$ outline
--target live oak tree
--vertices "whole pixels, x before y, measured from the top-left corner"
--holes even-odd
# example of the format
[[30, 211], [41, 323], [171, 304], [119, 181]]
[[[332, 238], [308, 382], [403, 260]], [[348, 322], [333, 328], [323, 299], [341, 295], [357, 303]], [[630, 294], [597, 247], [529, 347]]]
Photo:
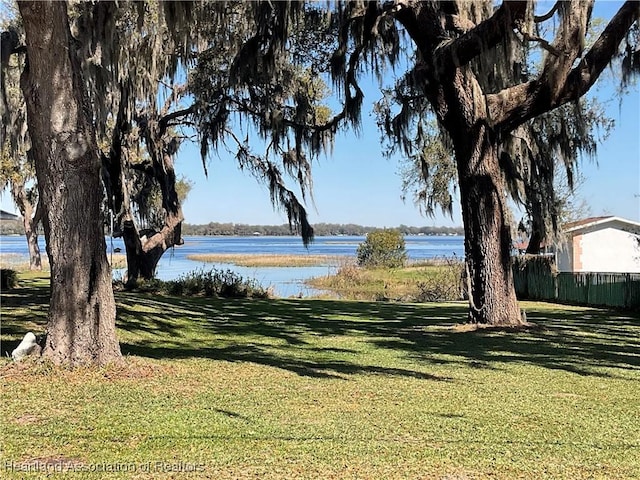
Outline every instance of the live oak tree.
[[[585, 40], [594, 2], [556, 2], [548, 13], [537, 16], [533, 14], [533, 2], [522, 1], [504, 2], [495, 7], [492, 1], [429, 2], [395, 1], [382, 4], [374, 2], [351, 2], [341, 12], [342, 27], [341, 43], [333, 59], [333, 76], [343, 78], [346, 99], [352, 117], [357, 117], [363, 97], [356, 76], [370, 58], [379, 58], [371, 69], [384, 64], [384, 56], [395, 63], [399, 35], [396, 26], [401, 26], [414, 45], [412, 64], [404, 79], [419, 96], [404, 96], [400, 112], [387, 127], [399, 142], [413, 141], [408, 126], [415, 111], [426, 108], [433, 112], [446, 143], [454, 153], [465, 233], [466, 264], [470, 287], [469, 321], [495, 325], [518, 325], [522, 321], [514, 290], [511, 266], [511, 235], [507, 215], [505, 190], [514, 179], [508, 176], [520, 159], [514, 146], [522, 147], [521, 143], [512, 141], [521, 126], [530, 120], [565, 104], [576, 101], [589, 90], [606, 67], [622, 56], [623, 78], [638, 67], [637, 34], [640, 3], [625, 2], [591, 46], [585, 50]], [[542, 68], [535, 74], [524, 71], [526, 51], [533, 45], [542, 47]], [[549, 34], [541, 35], [539, 26], [546, 22]]]
[[[164, 251], [182, 243], [181, 228], [183, 217], [173, 161], [181, 142], [193, 131], [200, 139], [204, 163], [211, 148], [231, 145], [240, 167], [268, 185], [273, 203], [285, 209], [293, 230], [298, 231], [307, 243], [312, 237], [312, 230], [307, 220], [305, 208], [286, 184], [283, 174], [295, 175], [304, 197], [309, 181], [309, 166], [300, 150], [283, 149], [272, 141], [264, 155], [256, 154], [237, 121], [264, 119], [272, 104], [283, 108], [279, 97], [272, 97], [267, 106], [264, 95], [258, 98], [254, 95], [258, 88], [248, 91], [239, 69], [231, 66], [244, 65], [242, 56], [253, 48], [252, 40], [264, 25], [252, 19], [255, 14], [272, 8], [264, 5], [242, 2], [204, 2], [120, 3], [99, 2], [94, 4], [81, 4], [77, 12], [77, 36], [86, 51], [85, 71], [92, 89], [98, 129], [106, 146], [103, 150], [104, 178], [109, 207], [114, 214], [118, 234], [123, 236], [127, 251], [128, 285], [133, 287], [138, 277], [151, 278]], [[163, 214], [155, 228], [142, 228], [136, 219], [149, 219], [146, 194], [159, 190]], [[313, 80], [299, 71], [284, 82], [285, 88], [296, 88], [300, 84], [315, 88]], [[142, 142], [148, 153], [143, 162], [134, 150]], [[248, 83], [252, 86], [261, 83], [253, 77]]]
[[[543, 242], [552, 245], [561, 233], [558, 227], [564, 223], [579, 219], [574, 216], [585, 210], [576, 200], [575, 178], [582, 179], [578, 164], [581, 157], [595, 158], [598, 142], [606, 139], [615, 122], [605, 115], [598, 101], [584, 102], [580, 99], [531, 120], [518, 129], [517, 135], [511, 137], [508, 141], [520, 143], [509, 147], [517, 153], [516, 160], [504, 164], [508, 197], [525, 210], [525, 217], [519, 222], [518, 232], [528, 234], [526, 254], [539, 254]], [[444, 142], [433, 120], [424, 124], [418, 123], [414, 140], [406, 145], [401, 163], [402, 190], [404, 200], [409, 196], [425, 215], [433, 215], [438, 206], [445, 214], [452, 215], [455, 191], [457, 186], [457, 174], [454, 154]], [[379, 122], [384, 132], [388, 123], [394, 121], [390, 106], [395, 94], [389, 90], [377, 106]], [[400, 148], [398, 143], [390, 140], [386, 154], [391, 155]], [[401, 103], [403, 98], [396, 98]]]
[[[166, 61], [173, 46], [157, 40], [163, 36], [159, 19], [152, 20], [159, 9], [148, 6], [140, 11], [140, 5], [123, 4], [119, 7], [114, 2], [77, 3], [67, 9], [71, 14], [70, 25], [90, 96], [93, 121], [97, 128], [107, 204], [115, 214], [116, 231], [125, 238], [130, 283], [134, 285], [138, 277], [153, 278], [157, 262], [167, 248], [181, 244], [180, 225], [182, 221], [180, 199], [176, 193], [172, 155], [165, 152], [178, 150], [179, 137], [168, 125], [165, 115], [177, 116], [170, 108], [178, 103], [180, 95], [170, 95], [162, 108], [156, 107], [161, 81], [171, 70]], [[13, 53], [24, 53], [24, 46], [19, 46], [18, 23], [3, 31], [3, 121], [5, 128], [10, 125], [13, 129], [9, 144], [15, 167], [7, 177], [12, 183], [16, 205], [28, 207], [30, 199], [37, 199], [37, 195], [24, 195], [20, 183], [29, 172], [29, 163], [20, 159], [28, 157], [20, 153], [29, 148], [29, 137], [25, 122], [23, 97], [16, 92], [17, 74], [25, 57]], [[146, 23], [145, 33], [141, 32], [135, 20], [139, 14]], [[142, 162], [139, 151], [150, 152]], [[27, 233], [36, 231], [27, 224]], [[160, 199], [159, 205], [147, 198]], [[135, 112], [130, 103], [134, 96]]]
[[44, 208], [43, 222], [51, 271], [51, 294], [44, 356], [59, 364], [103, 364], [120, 361], [121, 355], [115, 329], [115, 303], [111, 283], [111, 271], [107, 260], [100, 208], [103, 193], [100, 181], [100, 163], [89, 103], [80, 64], [69, 28], [66, 2], [18, 2], [26, 39], [27, 63], [21, 81], [27, 108], [27, 119], [35, 163], [40, 199]]
[[[131, 258], [144, 260], [132, 269], [132, 277], [155, 263], [165, 249], [181, 242], [180, 227], [182, 218], [172, 161], [180, 140], [174, 133], [175, 120], [190, 118], [196, 111], [195, 105], [169, 110], [186, 91], [173, 80], [181, 61], [185, 67], [193, 58], [200, 39], [190, 33], [193, 27], [197, 30], [195, 5], [190, 2], [120, 2], [73, 3], [21, 2], [19, 6], [25, 32], [26, 48], [19, 46], [19, 38], [12, 34], [11, 48], [3, 49], [3, 56], [26, 52], [26, 67], [23, 73], [22, 88], [27, 105], [29, 133], [35, 160], [41, 202], [45, 209], [43, 220], [52, 272], [51, 302], [44, 355], [57, 363], [77, 364], [86, 363], [102, 364], [121, 359], [115, 332], [115, 308], [105, 250], [100, 203], [104, 185], [110, 206], [122, 218], [126, 244], [133, 245]], [[160, 185], [166, 225], [145, 241], [130, 220], [132, 208], [128, 203], [125, 172], [128, 167], [152, 176]], [[274, 202], [284, 207], [292, 225], [308, 242], [313, 235], [303, 206], [286, 186], [276, 163], [267, 157], [255, 156], [229, 129], [224, 127], [239, 148], [237, 157], [242, 165], [267, 182]], [[221, 44], [226, 27], [240, 32], [237, 53], [247, 52], [242, 43], [255, 37], [242, 29], [259, 26], [256, 21], [242, 22], [243, 17], [252, 17], [254, 6], [243, 2], [212, 4], [205, 19], [216, 38], [210, 42]], [[283, 150], [274, 146], [286, 171], [296, 173], [300, 185], [306, 185], [306, 163], [300, 149]], [[128, 154], [141, 137], [145, 143], [150, 162], [132, 162]], [[173, 93], [163, 107], [158, 105], [160, 87], [168, 80]], [[198, 129], [211, 123], [202, 120], [211, 110], [199, 107]], [[261, 116], [262, 111], [244, 110], [251, 117]], [[219, 141], [209, 132], [201, 136], [209, 141]], [[310, 109], [297, 109], [301, 113], [320, 110], [309, 104]], [[305, 92], [298, 89], [296, 98], [304, 100]], [[238, 91], [245, 87], [227, 80]], [[265, 6], [256, 4], [256, 9], [264, 12]], [[308, 80], [306, 91], [313, 91]], [[100, 170], [105, 184], [100, 184]], [[97, 148], [96, 135], [102, 148]]]

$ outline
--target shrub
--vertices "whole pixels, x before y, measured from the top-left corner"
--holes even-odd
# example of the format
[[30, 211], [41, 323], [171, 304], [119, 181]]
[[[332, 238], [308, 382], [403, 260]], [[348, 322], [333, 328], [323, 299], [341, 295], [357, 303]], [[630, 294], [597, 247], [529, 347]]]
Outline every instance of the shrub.
[[404, 266], [407, 256], [405, 245], [404, 238], [401, 232], [395, 229], [384, 229], [373, 231], [367, 234], [365, 242], [361, 243], [357, 250], [357, 262], [359, 266], [370, 267], [377, 267], [396, 268]]
[[[246, 279], [231, 270], [222, 271], [214, 268], [208, 271], [202, 269], [193, 271], [182, 275], [175, 280], [163, 281], [158, 279], [142, 280], [137, 283], [136, 291], [147, 293], [163, 293], [176, 296], [194, 296], [240, 298], [269, 298], [273, 295], [270, 289], [263, 288], [255, 279]], [[114, 281], [114, 290], [124, 290], [123, 281]]]
[[3, 290], [14, 289], [17, 285], [17, 274], [15, 270], [9, 269], [0, 269], [0, 289]]
[[253, 279], [246, 279], [237, 273], [231, 270], [217, 270], [216, 268], [206, 271], [203, 269], [190, 272], [183, 275], [175, 280], [163, 282], [162, 290], [171, 295], [198, 296], [217, 296], [229, 298], [269, 298], [270, 292]]

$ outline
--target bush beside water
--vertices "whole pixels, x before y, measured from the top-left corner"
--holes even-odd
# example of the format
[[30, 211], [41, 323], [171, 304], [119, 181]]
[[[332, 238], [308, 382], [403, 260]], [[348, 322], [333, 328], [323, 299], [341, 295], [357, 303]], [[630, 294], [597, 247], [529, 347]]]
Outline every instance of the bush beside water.
[[156, 279], [139, 282], [137, 290], [149, 293], [162, 293], [177, 296], [191, 296], [238, 298], [269, 298], [273, 295], [269, 288], [264, 288], [255, 279], [246, 279], [232, 270], [219, 270], [214, 268], [210, 270], [199, 269], [182, 275], [175, 280], [164, 281]]
[[375, 268], [379, 267], [394, 268], [404, 267], [407, 258], [407, 254], [405, 244], [404, 237], [400, 231], [395, 229], [382, 229], [368, 233], [364, 242], [360, 244], [357, 250], [357, 264], [362, 267]]

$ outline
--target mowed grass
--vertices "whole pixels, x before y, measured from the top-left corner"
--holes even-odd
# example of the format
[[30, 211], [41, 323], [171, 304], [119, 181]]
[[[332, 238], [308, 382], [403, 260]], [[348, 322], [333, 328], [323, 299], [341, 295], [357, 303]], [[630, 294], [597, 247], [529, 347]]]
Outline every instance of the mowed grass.
[[[465, 320], [465, 304], [400, 304], [293, 299], [263, 300], [188, 299], [118, 293], [118, 323], [122, 352], [128, 357], [125, 367], [67, 370], [36, 362], [17, 364], [2, 360], [1, 478], [43, 478], [46, 465], [53, 478], [200, 478], [517, 479], [640, 479], [640, 317], [635, 314], [525, 302], [528, 318], [539, 327], [528, 331], [469, 331], [455, 326]], [[2, 294], [2, 352], [11, 350], [26, 330], [44, 332], [48, 287], [35, 277], [22, 280], [22, 288]]]
[[340, 257], [325, 255], [301, 255], [259, 254], [192, 254], [187, 256], [189, 260], [211, 263], [224, 263], [250, 267], [297, 267], [312, 266], [333, 265], [339, 262]]

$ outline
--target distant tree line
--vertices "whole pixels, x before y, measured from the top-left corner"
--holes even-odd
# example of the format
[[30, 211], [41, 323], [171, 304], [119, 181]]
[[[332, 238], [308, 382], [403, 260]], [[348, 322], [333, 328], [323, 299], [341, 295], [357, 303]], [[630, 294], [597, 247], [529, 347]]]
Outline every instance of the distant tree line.
[[[297, 235], [291, 232], [288, 224], [276, 225], [255, 225], [212, 222], [200, 225], [183, 224], [182, 234], [190, 236], [212, 236], [216, 235], [243, 236], [257, 235], [270, 236], [278, 236]], [[313, 225], [315, 236], [335, 236], [340, 235], [363, 236], [380, 228], [376, 227], [351, 224], [319, 223]], [[463, 227], [421, 226], [421, 227], [401, 225], [395, 228], [405, 235], [464, 235]], [[0, 222], [0, 235], [24, 235], [24, 227], [19, 219]], [[105, 227], [105, 235], [109, 235], [108, 227]]]
[[[276, 225], [255, 225], [209, 222], [211, 223], [201, 225], [183, 224], [183, 235], [203, 236], [226, 235], [247, 236], [251, 235], [280, 236], [294, 235], [288, 224]], [[379, 229], [375, 227], [352, 224], [319, 223], [313, 225], [315, 236], [328, 236], [347, 235], [362, 236]], [[405, 235], [464, 235], [463, 227], [439, 227], [427, 226], [419, 227], [400, 225], [397, 229]]]
[[24, 230], [25, 232], [24, 226], [20, 220], [5, 220], [0, 223], [0, 235], [24, 235]]

